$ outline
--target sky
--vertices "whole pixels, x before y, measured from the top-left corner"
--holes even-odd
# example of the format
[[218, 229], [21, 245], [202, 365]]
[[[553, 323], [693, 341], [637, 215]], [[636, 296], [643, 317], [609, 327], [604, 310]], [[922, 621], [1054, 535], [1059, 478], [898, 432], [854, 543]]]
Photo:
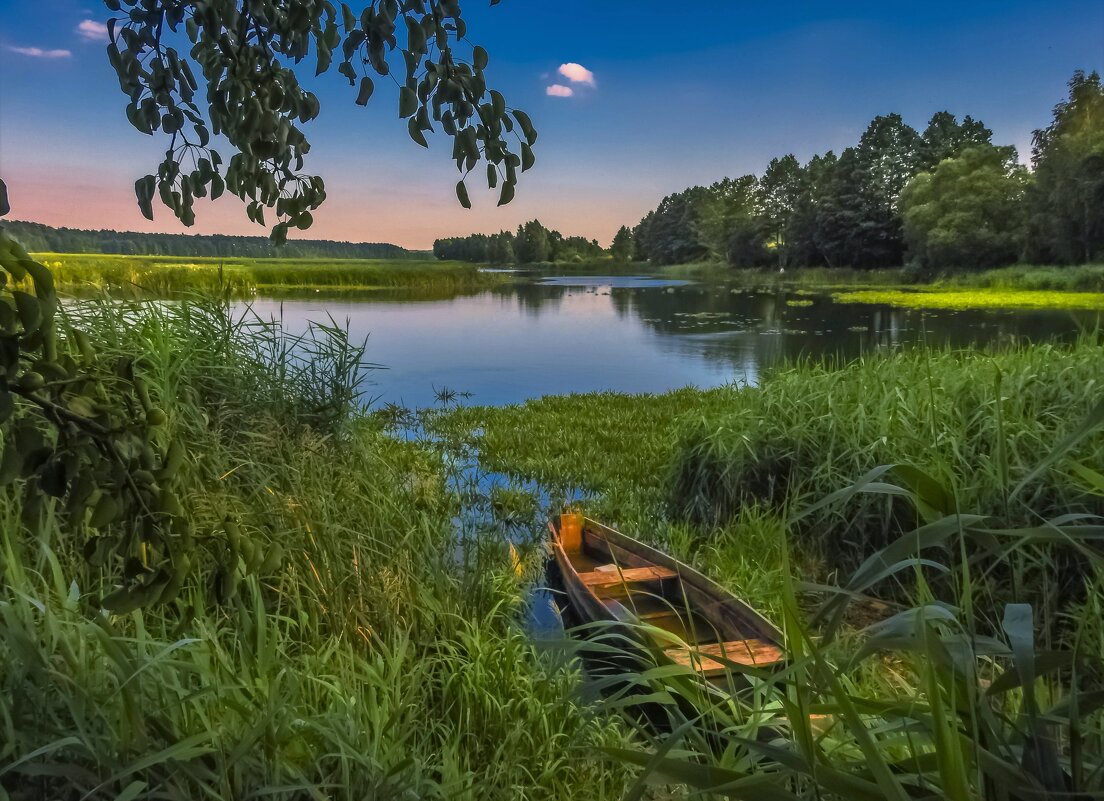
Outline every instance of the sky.
[[[504, 0], [492, 9], [486, 0], [465, 2], [469, 39], [490, 51], [489, 83], [532, 117], [539, 132], [536, 167], [522, 176], [513, 203], [499, 209], [496, 195], [468, 180], [474, 209], [461, 209], [452, 190], [458, 177], [447, 136], [431, 137], [428, 152], [411, 141], [397, 115], [397, 94], [380, 83], [367, 109], [354, 105], [355, 91], [335, 72], [316, 78], [306, 69], [302, 82], [321, 97], [322, 114], [304, 129], [313, 144], [307, 167], [326, 178], [328, 198], [305, 236], [429, 248], [435, 238], [510, 229], [534, 217], [568, 235], [582, 235], [607, 244], [620, 225], [634, 225], [667, 194], [730, 176], [762, 172], [772, 157], [793, 153], [800, 159], [853, 145], [874, 115], [896, 112], [921, 131], [932, 113], [944, 109], [984, 120], [998, 144], [1014, 144], [1026, 159], [1033, 130], [1046, 125], [1074, 70], [1104, 70], [1104, 4], [1096, 0], [930, 0], [926, 2], [773, 2], [679, 3], [663, 0]], [[134, 179], [155, 170], [166, 142], [137, 133], [125, 120], [125, 99], [106, 59], [103, 23], [111, 13], [91, 0], [0, 0], [0, 175], [8, 185], [13, 218], [78, 228], [263, 235], [236, 198], [197, 202], [197, 224], [185, 230], [166, 208], [155, 206], [155, 222], [143, 219], [132, 196]]]

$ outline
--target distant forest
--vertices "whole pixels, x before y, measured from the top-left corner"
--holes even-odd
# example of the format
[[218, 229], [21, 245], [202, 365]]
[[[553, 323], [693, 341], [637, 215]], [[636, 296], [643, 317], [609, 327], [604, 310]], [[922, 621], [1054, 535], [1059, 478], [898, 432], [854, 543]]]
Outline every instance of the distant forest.
[[395, 245], [382, 243], [356, 243], [321, 240], [289, 240], [285, 245], [277, 247], [266, 237], [144, 233], [56, 228], [36, 223], [17, 221], [4, 221], [5, 229], [17, 238], [29, 252], [84, 253], [197, 257], [384, 259], [418, 259], [427, 257], [425, 252], [410, 251]]
[[[663, 265], [716, 260], [737, 267], [910, 267], [920, 270], [991, 268], [1018, 262], [1073, 264], [1104, 260], [1104, 91], [1099, 74], [1075, 73], [1068, 85], [1068, 97], [1055, 106], [1050, 126], [1034, 131], [1030, 170], [1020, 164], [1014, 147], [994, 145], [991, 130], [969, 115], [960, 120], [946, 110], [934, 114], [921, 132], [906, 123], [898, 113], [875, 117], [854, 147], [815, 156], [803, 165], [793, 154], [775, 158], [763, 174], [724, 179], [710, 186], [695, 186], [668, 196], [633, 228], [621, 227], [608, 251], [616, 261], [639, 260]], [[533, 222], [516, 232], [438, 240], [433, 251], [438, 257], [494, 263], [575, 260], [599, 253], [596, 248], [564, 248], [565, 243], [587, 243], [580, 237], [564, 237]]]
[[505, 231], [490, 235], [480, 234], [435, 240], [433, 252], [437, 258], [500, 265], [582, 261], [603, 256], [605, 251], [596, 240], [589, 240], [580, 236], [565, 237], [558, 231], [547, 228], [536, 219], [518, 227], [516, 233]]

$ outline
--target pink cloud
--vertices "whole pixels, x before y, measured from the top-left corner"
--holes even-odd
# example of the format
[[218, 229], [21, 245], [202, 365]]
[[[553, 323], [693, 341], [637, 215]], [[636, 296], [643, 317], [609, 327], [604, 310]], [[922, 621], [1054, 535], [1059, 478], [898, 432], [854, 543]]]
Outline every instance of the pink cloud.
[[44, 49], [36, 47], [27, 47], [9, 46], [7, 49], [12, 52], [22, 55], [34, 58], [43, 58], [48, 59], [67, 58], [71, 56], [71, 51], [64, 49]]
[[90, 19], [85, 19], [79, 23], [76, 30], [81, 37], [88, 41], [105, 42], [108, 40], [108, 33], [106, 24]]
[[552, 84], [546, 88], [546, 94], [549, 96], [566, 98], [574, 95], [574, 90], [570, 87], [559, 84]]
[[594, 87], [596, 84], [594, 73], [577, 63], [570, 62], [560, 65], [558, 73], [573, 83], [581, 83]]

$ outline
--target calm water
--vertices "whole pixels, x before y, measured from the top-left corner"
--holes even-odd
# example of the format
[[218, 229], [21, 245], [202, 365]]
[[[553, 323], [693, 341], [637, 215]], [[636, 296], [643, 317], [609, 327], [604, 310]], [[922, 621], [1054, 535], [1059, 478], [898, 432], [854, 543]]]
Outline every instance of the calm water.
[[472, 393], [470, 403], [500, 405], [543, 395], [593, 391], [658, 392], [688, 385], [707, 387], [737, 381], [755, 384], [763, 369], [786, 358], [836, 356], [847, 358], [878, 349], [905, 347], [921, 341], [959, 346], [988, 344], [1018, 339], [1074, 339], [1080, 327], [1095, 327], [1099, 313], [1003, 310], [987, 311], [915, 311], [882, 306], [834, 303], [827, 294], [801, 294], [791, 291], [736, 289], [646, 278], [593, 276], [548, 279], [519, 284], [477, 294], [430, 300], [383, 294], [365, 298], [258, 299], [251, 305], [261, 316], [279, 318], [292, 331], [301, 331], [309, 320], [347, 320], [354, 339], [368, 338], [368, 360], [388, 368], [372, 372], [368, 393], [380, 400], [415, 407], [432, 405], [439, 388]]

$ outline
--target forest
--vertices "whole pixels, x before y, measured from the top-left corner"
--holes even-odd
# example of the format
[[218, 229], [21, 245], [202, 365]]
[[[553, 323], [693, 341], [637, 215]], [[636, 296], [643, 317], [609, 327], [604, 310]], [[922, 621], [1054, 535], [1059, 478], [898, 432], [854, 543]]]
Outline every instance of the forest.
[[239, 236], [122, 232], [111, 230], [85, 230], [65, 227], [57, 228], [37, 223], [18, 221], [6, 221], [4, 226], [32, 252], [50, 253], [204, 257], [379, 259], [421, 259], [425, 255], [386, 243], [359, 243], [322, 240], [291, 240], [281, 246], [276, 245], [266, 236]]
[[548, 229], [536, 219], [519, 226], [515, 234], [505, 230], [495, 234], [473, 234], [468, 236], [439, 239], [434, 242], [433, 251], [435, 258], [446, 260], [456, 260], [499, 265], [581, 261], [601, 257], [605, 251], [596, 240], [589, 240], [581, 236], [563, 236], [559, 231]]
[[[940, 110], [920, 132], [896, 113], [872, 119], [855, 146], [816, 155], [803, 164], [792, 153], [773, 159], [761, 176], [749, 174], [669, 194], [633, 228], [621, 226], [607, 252], [616, 261], [638, 260], [664, 265], [716, 260], [737, 267], [913, 268], [918, 271], [987, 269], [1020, 262], [1042, 264], [1084, 264], [1104, 258], [1104, 132], [1091, 122], [1104, 114], [1104, 91], [1099, 74], [1077, 71], [1068, 84], [1068, 97], [1055, 106], [1050, 124], [1034, 132], [1030, 168], [1020, 164], [1015, 147], [993, 144], [993, 133], [981, 120]], [[433, 247], [437, 258], [499, 264], [576, 261], [603, 255], [596, 242], [561, 235], [532, 220], [516, 231], [438, 240]]]

